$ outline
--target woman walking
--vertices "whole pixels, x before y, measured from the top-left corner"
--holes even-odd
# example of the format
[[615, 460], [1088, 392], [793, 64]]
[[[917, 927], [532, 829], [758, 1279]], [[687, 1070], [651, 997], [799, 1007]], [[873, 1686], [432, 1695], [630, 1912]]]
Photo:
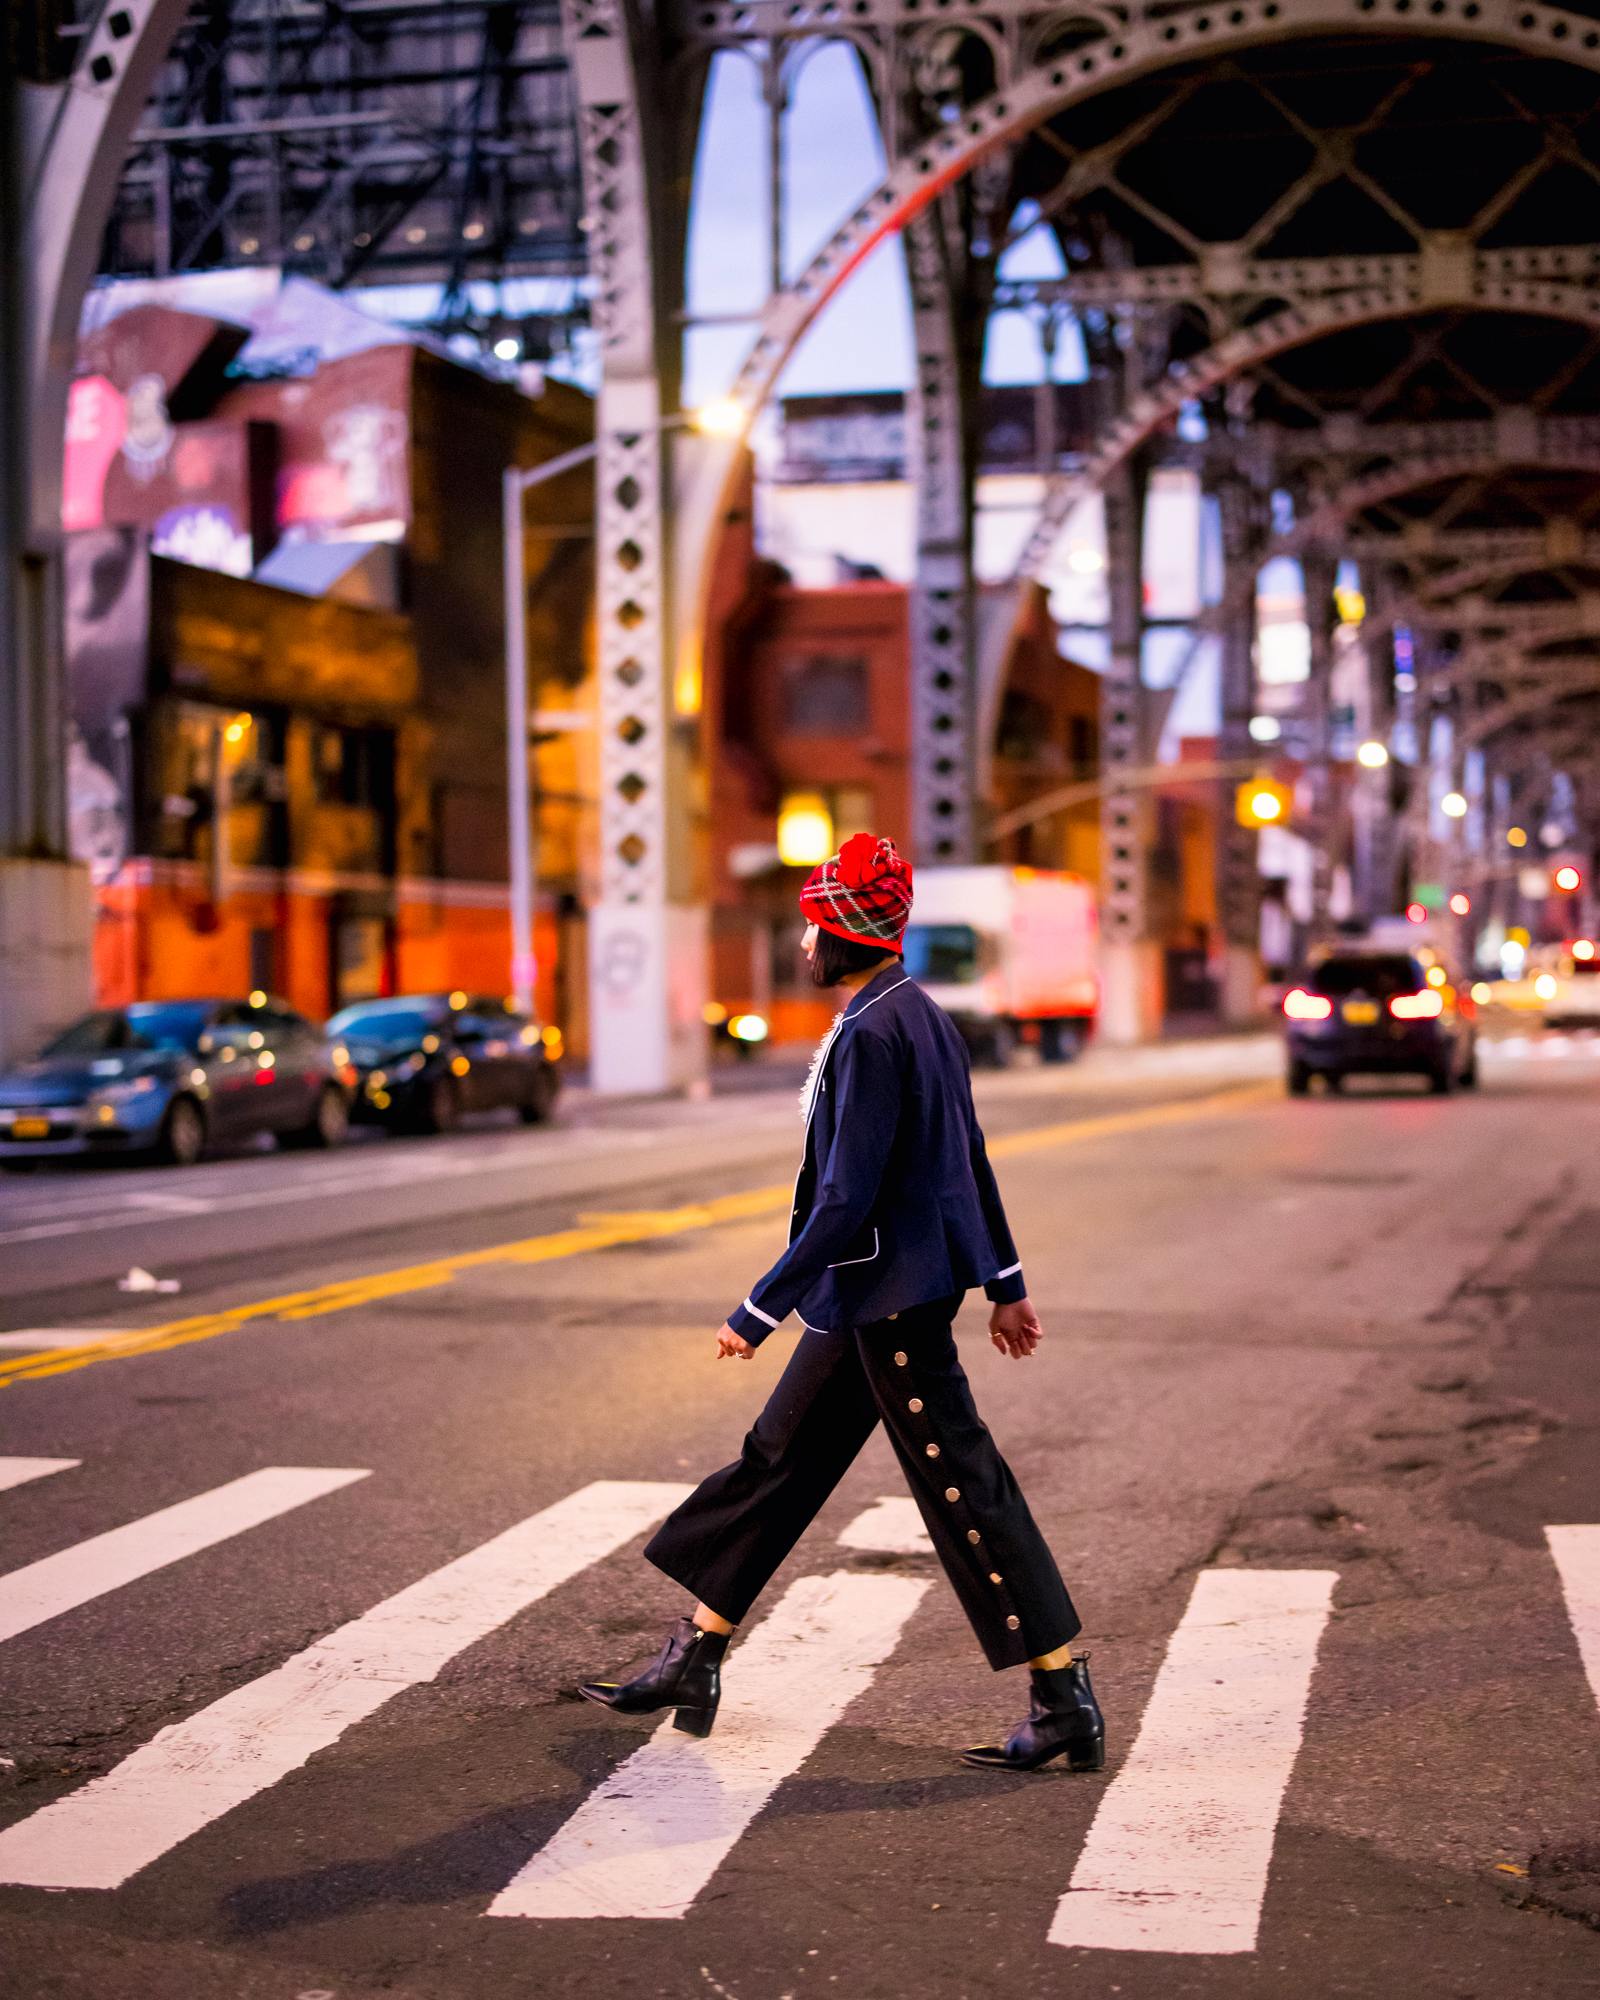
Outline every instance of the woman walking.
[[945, 1571], [992, 1667], [1030, 1666], [1031, 1709], [1005, 1744], [966, 1750], [969, 1765], [1030, 1771], [1063, 1756], [1074, 1771], [1104, 1767], [1103, 1724], [1083, 1657], [1074, 1660], [1069, 1643], [1082, 1628], [1052, 1556], [1009, 1469], [977, 1413], [950, 1329], [965, 1290], [981, 1284], [992, 1304], [990, 1340], [1011, 1359], [1027, 1359], [1042, 1339], [973, 1109], [966, 1051], [957, 1029], [906, 975], [899, 947], [912, 902], [911, 871], [888, 839], [859, 834], [813, 873], [799, 897], [816, 984], [850, 988], [853, 997], [820, 1048], [801, 1102], [807, 1130], [787, 1249], [717, 1333], [719, 1358], [746, 1358], [794, 1310], [806, 1329], [737, 1462], [711, 1475], [660, 1527], [644, 1554], [698, 1599], [692, 1616], [679, 1618], [652, 1667], [630, 1683], [586, 1683], [584, 1697], [625, 1715], [675, 1709], [675, 1728], [704, 1737], [715, 1723], [723, 1658], [732, 1633], [882, 1420]]

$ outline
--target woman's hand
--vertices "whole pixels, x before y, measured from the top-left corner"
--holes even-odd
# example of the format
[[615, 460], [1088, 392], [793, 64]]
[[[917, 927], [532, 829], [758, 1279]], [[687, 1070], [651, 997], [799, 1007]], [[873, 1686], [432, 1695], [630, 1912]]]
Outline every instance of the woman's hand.
[[717, 1332], [718, 1359], [735, 1358], [750, 1360], [754, 1355], [755, 1349], [725, 1322]]
[[1030, 1301], [1025, 1298], [1018, 1302], [994, 1306], [990, 1321], [990, 1337], [997, 1350], [1015, 1359], [1029, 1358], [1042, 1340], [1042, 1328]]

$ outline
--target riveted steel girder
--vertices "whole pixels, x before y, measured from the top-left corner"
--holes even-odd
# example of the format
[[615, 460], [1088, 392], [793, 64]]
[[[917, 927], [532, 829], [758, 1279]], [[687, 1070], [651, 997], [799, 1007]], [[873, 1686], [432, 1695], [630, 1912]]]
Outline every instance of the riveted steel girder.
[[4, 544], [0, 596], [0, 854], [59, 857], [66, 853], [65, 698], [62, 682], [60, 546], [62, 447], [82, 299], [94, 268], [120, 164], [168, 46], [182, 22], [187, 0], [129, 0], [95, 20], [65, 81], [32, 83], [8, 77], [4, 208], [0, 228], [7, 305], [0, 330], [0, 540]]

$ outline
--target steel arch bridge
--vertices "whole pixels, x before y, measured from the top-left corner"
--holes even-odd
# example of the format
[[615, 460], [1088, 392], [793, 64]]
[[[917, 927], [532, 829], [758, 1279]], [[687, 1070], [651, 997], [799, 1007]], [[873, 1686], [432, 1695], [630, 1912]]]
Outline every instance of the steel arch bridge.
[[[1525, 793], [1545, 740], [1576, 768], [1574, 679], [1600, 574], [1600, 12], [1490, 0], [1259, 0], [1039, 6], [1036, 0], [690, 0], [652, 11], [626, 1], [380, 0], [297, 8], [293, 51], [273, 40], [279, 1], [108, 0], [29, 85], [30, 168], [18, 196], [32, 318], [11, 379], [26, 386], [28, 485], [11, 487], [9, 603], [48, 587], [62, 410], [78, 301], [99, 256], [124, 269], [286, 256], [338, 284], [409, 272], [460, 286], [476, 274], [587, 269], [601, 354], [599, 549], [603, 899], [595, 918], [596, 1026], [670, 1014], [669, 965], [694, 901], [690, 796], [707, 583], [744, 436], [815, 319], [879, 242], [899, 231], [906, 244], [917, 364], [909, 414], [919, 503], [913, 603], [914, 845], [922, 860], [976, 857], [985, 833], [973, 745], [985, 677], [972, 610], [973, 438], [984, 326], [996, 306], [1080, 319], [1100, 412], [1088, 450], [1058, 459], [1018, 581], [1037, 574], [1077, 500], [1104, 494], [1110, 563], [1110, 666], [1103, 678], [1103, 905], [1109, 1026], [1135, 1032], [1136, 959], [1146, 934], [1141, 792], [1115, 781], [1141, 764], [1151, 696], [1141, 680], [1143, 491], [1155, 464], [1189, 463], [1219, 504], [1227, 574], [1212, 621], [1223, 642], [1222, 761], [1250, 756], [1254, 574], [1273, 552], [1302, 559], [1313, 631], [1303, 727], [1324, 924], [1337, 810], [1327, 778], [1334, 566], [1358, 561], [1376, 628], [1417, 628], [1416, 724], [1440, 717]], [[799, 64], [828, 40], [856, 50], [877, 111], [889, 172], [788, 283], [775, 234], [772, 286], [732, 392], [740, 427], [720, 439], [673, 432], [681, 380], [688, 204], [706, 77], [720, 51], [757, 64], [772, 123], [762, 174], [781, 218], [782, 113]], [[1243, 975], [1255, 940], [1255, 867], [1241, 834], [1227, 855], [1225, 924]], [[6, 785], [8, 842], [60, 847], [59, 806], [15, 773]], [[1052, 283], [1004, 284], [997, 269], [1008, 242], [1043, 219], [1068, 273]], [[50, 651], [36, 647], [13, 673], [13, 710], [48, 735]], [[1372, 671], [1374, 727], [1394, 719], [1388, 657]], [[1293, 496], [1294, 529], [1274, 531], [1272, 494]]]

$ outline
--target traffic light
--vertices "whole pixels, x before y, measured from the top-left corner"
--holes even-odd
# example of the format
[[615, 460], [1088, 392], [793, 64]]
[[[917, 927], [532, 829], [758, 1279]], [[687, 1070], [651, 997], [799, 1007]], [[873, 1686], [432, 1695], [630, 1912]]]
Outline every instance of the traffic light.
[[1581, 887], [1582, 879], [1579, 869], [1567, 863], [1554, 870], [1554, 887], [1564, 893], [1574, 893]]
[[1256, 778], [1239, 785], [1236, 790], [1235, 812], [1237, 823], [1246, 827], [1287, 824], [1294, 797], [1290, 787], [1269, 778]]

